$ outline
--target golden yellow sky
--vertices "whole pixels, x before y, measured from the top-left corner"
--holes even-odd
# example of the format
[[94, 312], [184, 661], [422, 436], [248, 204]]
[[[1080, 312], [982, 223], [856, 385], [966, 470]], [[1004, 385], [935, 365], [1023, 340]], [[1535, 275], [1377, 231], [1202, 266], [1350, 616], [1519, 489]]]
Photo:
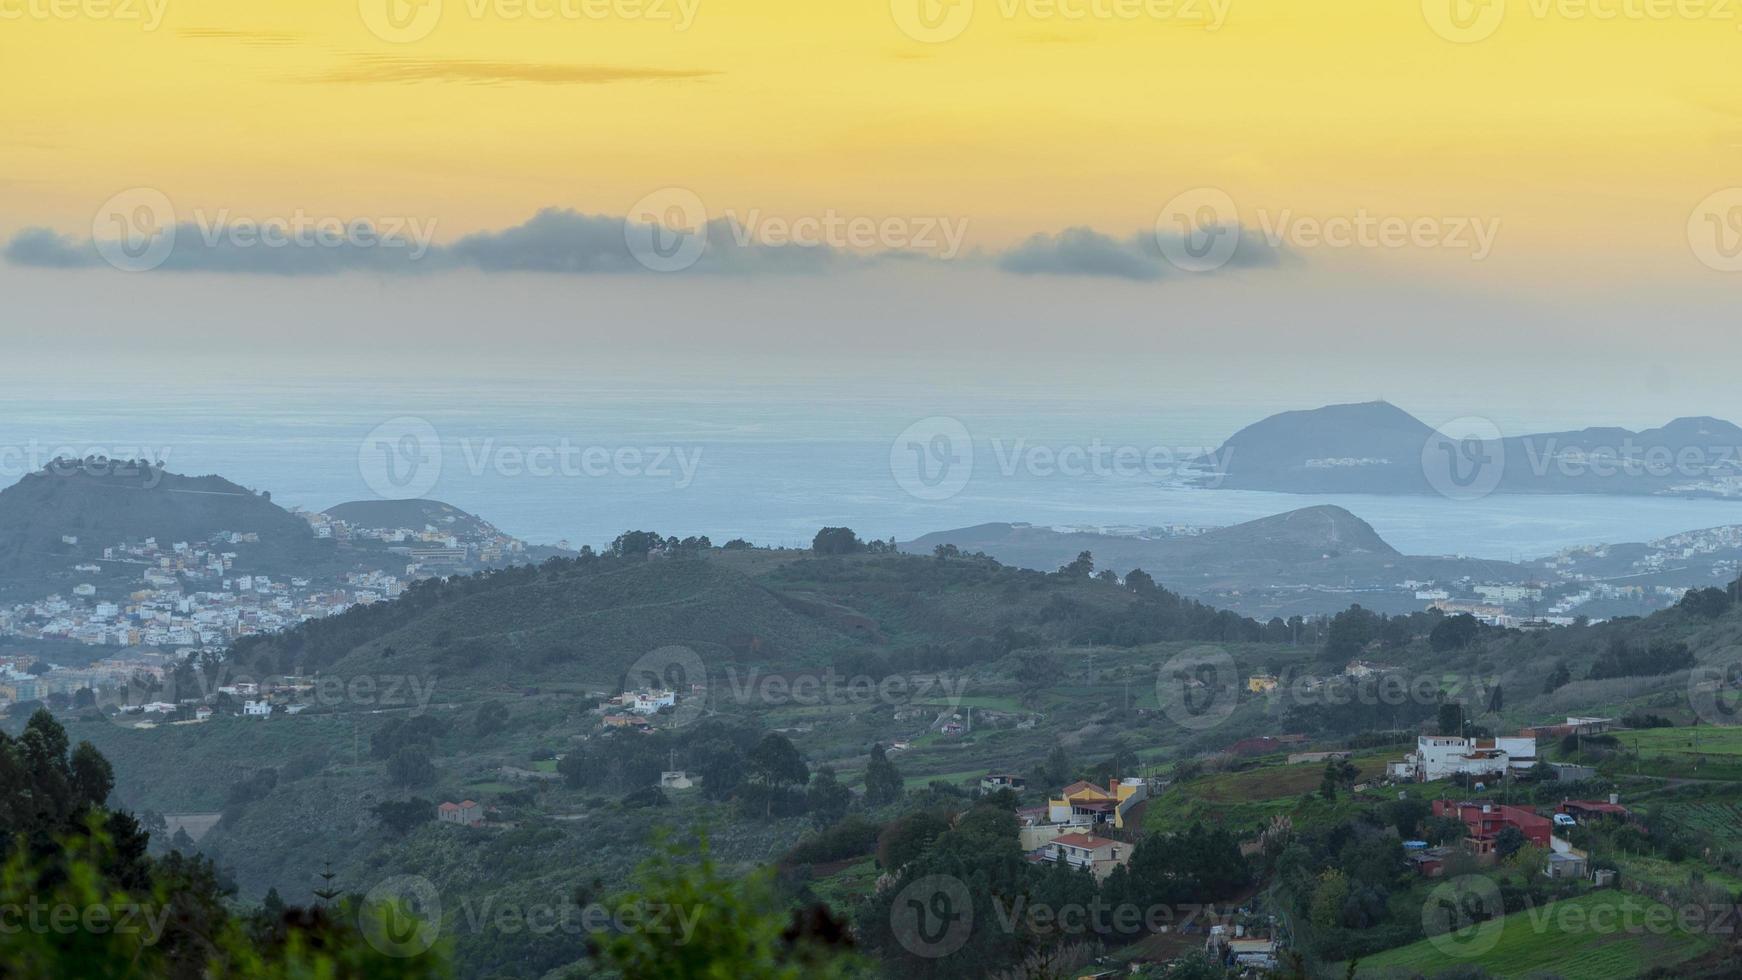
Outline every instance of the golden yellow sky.
[[[952, 215], [970, 219], [969, 244], [999, 249], [1032, 233], [1084, 224], [1121, 235], [1154, 226], [1158, 209], [1183, 189], [1224, 188], [1240, 206], [1318, 215], [1490, 216], [1503, 222], [1496, 254], [1510, 270], [1557, 264], [1645, 273], [1688, 271], [1688, 214], [1713, 191], [1742, 183], [1742, 1], [1565, 0], [1155, 0], [644, 0], [228, 0], [0, 0], [0, 236], [35, 224], [83, 234], [99, 204], [124, 187], [155, 186], [183, 205], [265, 216], [297, 210], [343, 216], [434, 215], [442, 238], [518, 223], [546, 205], [617, 215], [655, 188], [682, 185], [717, 207], [785, 214]], [[907, 35], [920, 2], [953, 38], [929, 44]], [[378, 37], [388, 2], [404, 6], [407, 42]]]

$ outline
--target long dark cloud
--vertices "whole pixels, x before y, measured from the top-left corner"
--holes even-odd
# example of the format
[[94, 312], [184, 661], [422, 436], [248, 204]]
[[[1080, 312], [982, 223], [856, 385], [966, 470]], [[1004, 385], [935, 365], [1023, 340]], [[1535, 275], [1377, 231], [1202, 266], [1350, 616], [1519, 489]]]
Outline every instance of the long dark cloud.
[[[1000, 269], [1021, 275], [1089, 276], [1144, 281], [1159, 279], [1177, 270], [1168, 259], [1159, 235], [1138, 233], [1123, 239], [1118, 239], [1086, 227], [1075, 227], [1056, 233], [1037, 234], [1000, 255], [997, 260]], [[1238, 245], [1222, 269], [1275, 267], [1281, 263], [1283, 254], [1253, 230], [1242, 229]], [[1166, 243], [1172, 246], [1178, 239]]]
[[75, 268], [99, 264], [101, 260], [91, 243], [79, 243], [45, 228], [27, 228], [15, 235], [7, 245], [3, 253], [6, 261], [13, 265], [56, 268]]
[[[388, 244], [347, 239], [316, 244], [306, 240], [272, 246], [247, 238], [241, 240], [208, 223], [182, 222], [174, 226], [173, 249], [152, 261], [152, 269], [170, 271], [303, 276], [343, 273], [429, 273], [462, 268], [490, 273], [534, 273], [568, 275], [647, 275], [659, 269], [658, 259], [632, 250], [625, 218], [550, 207], [522, 223], [500, 230], [474, 233], [442, 245], [433, 244], [434, 224], [428, 221], [376, 226], [375, 230]], [[1163, 279], [1173, 271], [1155, 237], [1139, 234], [1120, 239], [1084, 227], [1036, 235], [1005, 251], [944, 260], [924, 251], [857, 251], [816, 244], [766, 244], [755, 240], [730, 218], [720, 217], [705, 223], [705, 244], [667, 232], [658, 239], [662, 247], [690, 258], [671, 267], [686, 274], [749, 276], [772, 274], [818, 274], [911, 260], [936, 265], [987, 263], [1012, 274], [1116, 278], [1141, 282]], [[64, 236], [46, 228], [28, 228], [15, 234], [0, 253], [9, 265], [40, 268], [104, 268], [113, 243]], [[1283, 256], [1256, 234], [1244, 234], [1229, 268], [1275, 266]]]
[[[452, 264], [493, 272], [600, 273], [641, 273], [649, 270], [627, 244], [625, 218], [551, 208], [543, 210], [523, 224], [497, 232], [476, 233], [457, 240], [438, 257]], [[706, 246], [686, 272], [749, 274], [765, 272], [807, 273], [864, 260], [823, 245], [791, 245], [773, 246], [744, 241], [738, 228], [725, 218], [710, 220], [705, 227]], [[680, 248], [673, 238], [672, 249]]]

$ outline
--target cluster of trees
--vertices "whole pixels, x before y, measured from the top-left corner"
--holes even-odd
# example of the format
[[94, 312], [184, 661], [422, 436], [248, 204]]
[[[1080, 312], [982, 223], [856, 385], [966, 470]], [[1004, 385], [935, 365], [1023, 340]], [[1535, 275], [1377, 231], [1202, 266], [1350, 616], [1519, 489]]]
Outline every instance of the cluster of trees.
[[1325, 662], [1340, 663], [1359, 656], [1376, 641], [1384, 652], [1402, 651], [1417, 639], [1426, 635], [1430, 648], [1439, 653], [1467, 648], [1480, 639], [1486, 628], [1470, 614], [1459, 614], [1448, 617], [1436, 610], [1421, 611], [1392, 616], [1376, 613], [1357, 604], [1332, 616], [1326, 626], [1322, 654]]
[[1587, 676], [1592, 680], [1637, 676], [1660, 675], [1694, 667], [1695, 659], [1687, 644], [1679, 641], [1654, 640], [1647, 644], [1635, 645], [1620, 635], [1613, 635], [1605, 652], [1593, 662]]
[[1400, 838], [1386, 832], [1387, 817], [1392, 826], [1409, 826], [1404, 836], [1413, 837], [1427, 809], [1408, 806], [1387, 814], [1370, 813], [1320, 831], [1295, 835], [1274, 854], [1273, 870], [1282, 895], [1300, 929], [1297, 938], [1317, 959], [1335, 961], [1413, 941], [1421, 935], [1420, 917], [1391, 919], [1388, 902], [1393, 894], [1407, 887], [1410, 878]]
[[1713, 619], [1721, 617], [1736, 604], [1738, 594], [1742, 594], [1742, 582], [1734, 583], [1728, 588], [1709, 587], [1704, 589], [1693, 589], [1684, 594], [1677, 607], [1700, 618]]
[[[674, 536], [663, 536], [657, 532], [647, 531], [627, 531], [615, 538], [607, 551], [609, 557], [618, 559], [639, 560], [644, 559], [652, 552], [657, 550], [672, 554], [699, 553], [710, 549], [714, 546], [707, 536], [690, 536], [680, 539]], [[589, 546], [582, 549], [582, 557], [591, 557], [591, 550]]]
[[[664, 801], [657, 788], [661, 772], [668, 770], [673, 758], [684, 760], [690, 773], [701, 775], [700, 793], [708, 800], [734, 803], [747, 818], [808, 816], [819, 828], [831, 827], [846, 817], [854, 798], [831, 767], [812, 768], [791, 741], [778, 733], [760, 733], [751, 727], [710, 719], [690, 728], [597, 740], [569, 751], [558, 763], [558, 771], [569, 788], [621, 794], [635, 802], [657, 804]], [[877, 745], [866, 777], [868, 803], [879, 806], [901, 797], [902, 777]]]
[[433, 761], [437, 740], [447, 733], [448, 723], [432, 715], [419, 714], [408, 717], [392, 719], [371, 735], [370, 748], [372, 757], [386, 761], [389, 780], [397, 787], [426, 787], [436, 782], [438, 773]]
[[[421, 930], [415, 908], [372, 905], [339, 887], [331, 870], [322, 873], [314, 905], [289, 905], [273, 890], [257, 908], [240, 907], [211, 861], [189, 850], [150, 856], [148, 835], [136, 818], [106, 806], [114, 779], [110, 764], [87, 742], [70, 748], [65, 731], [47, 712], [37, 712], [16, 739], [0, 732], [0, 825], [12, 835], [0, 842], [0, 909], [47, 909], [55, 928], [0, 928], [0, 976], [28, 978], [92, 977], [191, 980], [217, 976], [261, 980], [320, 977], [336, 980], [415, 980], [451, 976], [449, 939], [439, 937], [430, 949], [405, 944]], [[793, 910], [776, 889], [770, 871], [743, 877], [722, 872], [702, 842], [668, 847], [610, 897], [576, 892], [579, 905], [599, 898], [609, 908], [704, 909], [684, 943], [673, 944], [666, 928], [652, 916], [588, 939], [589, 968], [628, 980], [702, 976], [841, 980], [872, 975], [845, 923], [822, 903]], [[432, 810], [426, 799], [377, 806], [378, 816], [411, 828]], [[76, 914], [70, 927], [62, 927], [65, 908]]]
[[371, 946], [362, 931], [375, 914], [346, 896], [319, 907], [290, 907], [276, 900], [251, 912], [233, 913], [231, 890], [205, 857], [174, 850], [156, 858], [148, 853], [149, 835], [135, 817], [106, 806], [113, 784], [113, 768], [88, 742], [70, 748], [64, 729], [46, 712], [35, 713], [16, 740], [0, 732], [0, 826], [11, 833], [0, 848], [0, 908], [74, 910], [74, 927], [0, 929], [0, 974], [22, 977], [204, 978], [210, 976], [273, 978], [300, 976], [415, 978], [445, 975], [445, 962], [439, 953], [419, 958], [392, 957]]

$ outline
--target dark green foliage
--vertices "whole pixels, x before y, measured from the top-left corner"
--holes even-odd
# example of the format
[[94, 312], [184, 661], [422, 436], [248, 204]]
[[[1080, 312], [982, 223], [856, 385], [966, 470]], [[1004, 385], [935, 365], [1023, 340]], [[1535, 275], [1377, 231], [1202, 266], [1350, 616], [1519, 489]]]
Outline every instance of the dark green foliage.
[[1716, 619], [1725, 614], [1736, 603], [1731, 590], [1713, 587], [1702, 589], [1693, 589], [1684, 594], [1677, 607], [1699, 618]]
[[1429, 634], [1429, 644], [1432, 649], [1439, 652], [1465, 649], [1477, 640], [1482, 630], [1481, 623], [1467, 612], [1444, 618]]
[[950, 827], [949, 817], [936, 811], [922, 810], [906, 814], [884, 826], [877, 842], [877, 854], [879, 865], [887, 870], [898, 870], [916, 858]]
[[812, 824], [819, 829], [833, 825], [845, 817], [852, 800], [852, 792], [837, 780], [834, 770], [824, 765], [815, 775], [806, 789], [806, 802]]
[[474, 733], [482, 737], [497, 733], [507, 728], [509, 712], [506, 706], [497, 701], [492, 700], [485, 702], [477, 708], [474, 717]]
[[1648, 644], [1633, 644], [1621, 635], [1612, 635], [1608, 649], [1591, 666], [1588, 677], [1593, 680], [1621, 677], [1658, 675], [1691, 668], [1696, 661], [1686, 643], [1675, 641], [1653, 641]]
[[657, 786], [644, 786], [625, 795], [622, 799], [623, 806], [633, 809], [653, 807], [662, 807], [668, 805], [669, 801], [663, 791]]
[[864, 545], [851, 528], [841, 527], [825, 527], [818, 531], [813, 540], [812, 551], [818, 555], [843, 555], [855, 553], [864, 549]]
[[385, 801], [376, 805], [371, 811], [377, 818], [384, 828], [397, 835], [402, 836], [424, 823], [432, 822], [435, 817], [435, 804], [430, 800], [419, 798], [413, 798], [403, 801]]
[[864, 779], [866, 790], [866, 801], [869, 806], [880, 806], [893, 802], [902, 796], [904, 783], [899, 771], [887, 757], [886, 751], [880, 743], [872, 747]]
[[882, 826], [855, 814], [820, 832], [804, 839], [783, 857], [780, 863], [788, 866], [811, 863], [832, 862], [871, 855], [876, 849]]
[[371, 755], [379, 759], [389, 759], [407, 747], [416, 747], [428, 752], [433, 750], [438, 739], [447, 733], [447, 723], [432, 715], [422, 714], [406, 718], [393, 718], [371, 736], [370, 745]]
[[430, 785], [436, 780], [437, 771], [428, 749], [420, 745], [408, 745], [397, 750], [388, 762], [387, 770], [390, 781], [396, 786], [419, 787]]

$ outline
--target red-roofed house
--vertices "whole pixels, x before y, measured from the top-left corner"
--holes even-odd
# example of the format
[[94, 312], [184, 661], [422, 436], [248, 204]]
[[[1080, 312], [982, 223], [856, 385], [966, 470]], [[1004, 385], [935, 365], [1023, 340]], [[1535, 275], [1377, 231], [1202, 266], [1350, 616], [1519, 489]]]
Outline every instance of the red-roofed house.
[[1628, 808], [1619, 804], [1617, 796], [1612, 795], [1609, 801], [1575, 800], [1565, 800], [1556, 807], [1556, 812], [1568, 814], [1581, 823], [1591, 819], [1608, 819], [1631, 820], [1633, 816]]
[[1452, 816], [1465, 824], [1469, 831], [1466, 841], [1469, 850], [1478, 855], [1493, 853], [1496, 839], [1499, 833], [1508, 826], [1517, 828], [1532, 845], [1549, 848], [1552, 835], [1552, 821], [1524, 808], [1481, 802], [1457, 802], [1445, 800], [1434, 800], [1433, 816]]
[[439, 821], [468, 826], [480, 826], [485, 821], [481, 805], [474, 801], [465, 800], [459, 803], [444, 802], [439, 805], [437, 816]]

